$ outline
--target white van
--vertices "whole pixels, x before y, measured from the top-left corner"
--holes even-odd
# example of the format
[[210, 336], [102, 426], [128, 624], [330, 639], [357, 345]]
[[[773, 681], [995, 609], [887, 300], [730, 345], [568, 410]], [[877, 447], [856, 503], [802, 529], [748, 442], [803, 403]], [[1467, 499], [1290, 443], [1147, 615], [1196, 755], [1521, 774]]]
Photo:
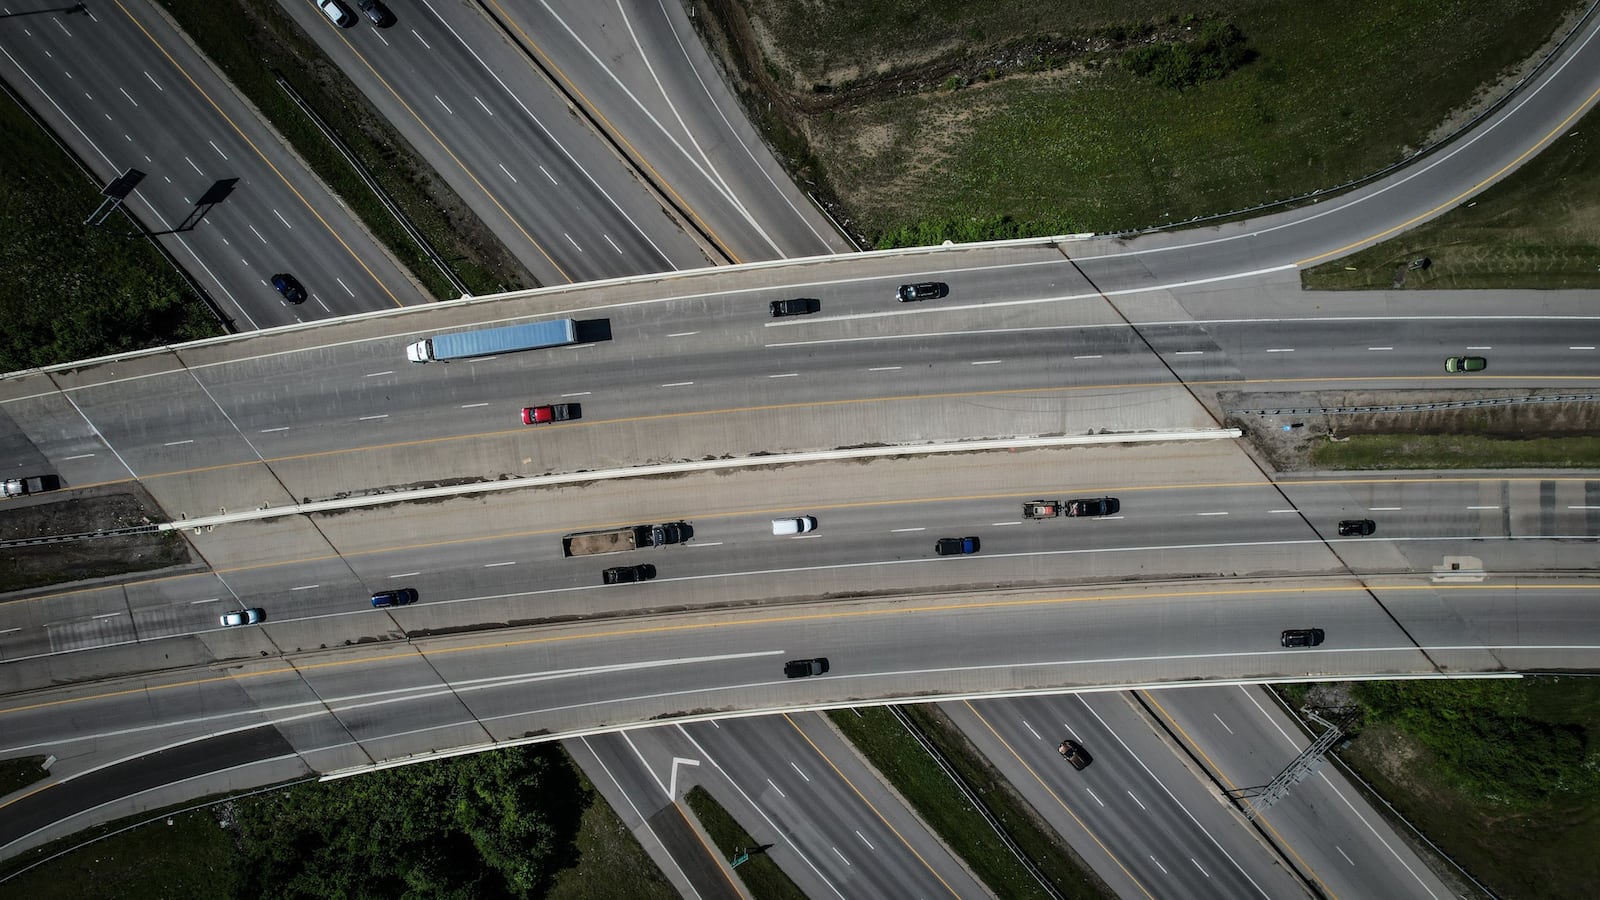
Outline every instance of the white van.
[[801, 534], [815, 530], [817, 526], [816, 517], [804, 516], [800, 517], [781, 518], [772, 520], [772, 533], [779, 536]]

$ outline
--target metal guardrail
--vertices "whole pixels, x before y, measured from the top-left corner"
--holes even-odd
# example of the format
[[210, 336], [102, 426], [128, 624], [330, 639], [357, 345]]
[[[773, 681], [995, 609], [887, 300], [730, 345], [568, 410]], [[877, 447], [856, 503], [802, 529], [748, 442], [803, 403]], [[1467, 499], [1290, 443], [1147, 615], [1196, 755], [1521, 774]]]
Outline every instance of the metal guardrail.
[[442, 256], [409, 220], [404, 213], [339, 136], [281, 75], [275, 72], [274, 77], [278, 85], [335, 148], [433, 264], [463, 297], [471, 297], [471, 292], [463, 280], [451, 269]]
[[898, 706], [890, 705], [886, 707], [959, 789], [968, 802], [977, 810], [1012, 854], [1053, 900], [1065, 900], [1033, 862], [1015, 842], [1004, 827], [960, 775], [955, 771], [915, 724], [908, 718]]
[[1408, 404], [1329, 407], [1280, 407], [1227, 410], [1228, 415], [1252, 415], [1269, 416], [1292, 415], [1337, 415], [1394, 412], [1415, 412], [1457, 409], [1463, 409], [1543, 403], [1600, 402], [1600, 394], [1565, 394], [1561, 395], [1541, 395]]

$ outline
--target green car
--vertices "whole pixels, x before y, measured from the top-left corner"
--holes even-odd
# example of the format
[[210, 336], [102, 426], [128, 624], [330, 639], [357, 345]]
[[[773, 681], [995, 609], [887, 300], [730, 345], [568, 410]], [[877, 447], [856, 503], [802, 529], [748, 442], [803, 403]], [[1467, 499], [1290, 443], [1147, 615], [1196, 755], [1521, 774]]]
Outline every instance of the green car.
[[1485, 357], [1471, 356], [1448, 357], [1444, 369], [1450, 373], [1473, 372], [1485, 370], [1487, 366]]

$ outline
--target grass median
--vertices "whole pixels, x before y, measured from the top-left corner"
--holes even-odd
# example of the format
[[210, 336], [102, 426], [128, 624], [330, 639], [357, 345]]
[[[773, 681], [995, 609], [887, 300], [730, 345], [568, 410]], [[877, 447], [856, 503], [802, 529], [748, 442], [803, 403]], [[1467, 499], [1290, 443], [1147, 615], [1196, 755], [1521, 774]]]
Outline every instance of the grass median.
[[1546, 437], [1514, 439], [1469, 434], [1449, 435], [1365, 434], [1320, 443], [1311, 449], [1311, 465], [1319, 468], [1351, 470], [1380, 469], [1571, 468], [1600, 468], [1600, 437]]
[[753, 897], [759, 900], [806, 900], [806, 896], [772, 859], [763, 853], [755, 852], [761, 845], [743, 828], [733, 816], [702, 787], [696, 786], [689, 791], [685, 799], [696, 818], [725, 858], [731, 860], [741, 853], [749, 851], [749, 857], [734, 870]]
[[[917, 814], [997, 896], [1009, 898], [1046, 898], [1050, 897], [915, 738], [883, 706], [831, 711], [829, 717], [864, 756], [911, 805]], [[916, 705], [901, 708], [980, 798], [1013, 839], [1062, 896], [1075, 900], [1106, 896], [1056, 835], [998, 773], [970, 747], [963, 736], [934, 706]]]

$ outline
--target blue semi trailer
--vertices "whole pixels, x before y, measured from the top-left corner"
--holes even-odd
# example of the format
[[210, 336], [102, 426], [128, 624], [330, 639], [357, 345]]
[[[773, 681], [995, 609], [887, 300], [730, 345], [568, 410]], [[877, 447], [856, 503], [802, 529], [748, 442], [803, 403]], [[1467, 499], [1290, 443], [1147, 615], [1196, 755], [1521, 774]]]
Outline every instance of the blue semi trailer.
[[411, 362], [421, 363], [488, 356], [517, 351], [570, 345], [577, 342], [575, 319], [563, 319], [491, 328], [467, 332], [439, 335], [410, 344], [407, 348], [407, 357]]

